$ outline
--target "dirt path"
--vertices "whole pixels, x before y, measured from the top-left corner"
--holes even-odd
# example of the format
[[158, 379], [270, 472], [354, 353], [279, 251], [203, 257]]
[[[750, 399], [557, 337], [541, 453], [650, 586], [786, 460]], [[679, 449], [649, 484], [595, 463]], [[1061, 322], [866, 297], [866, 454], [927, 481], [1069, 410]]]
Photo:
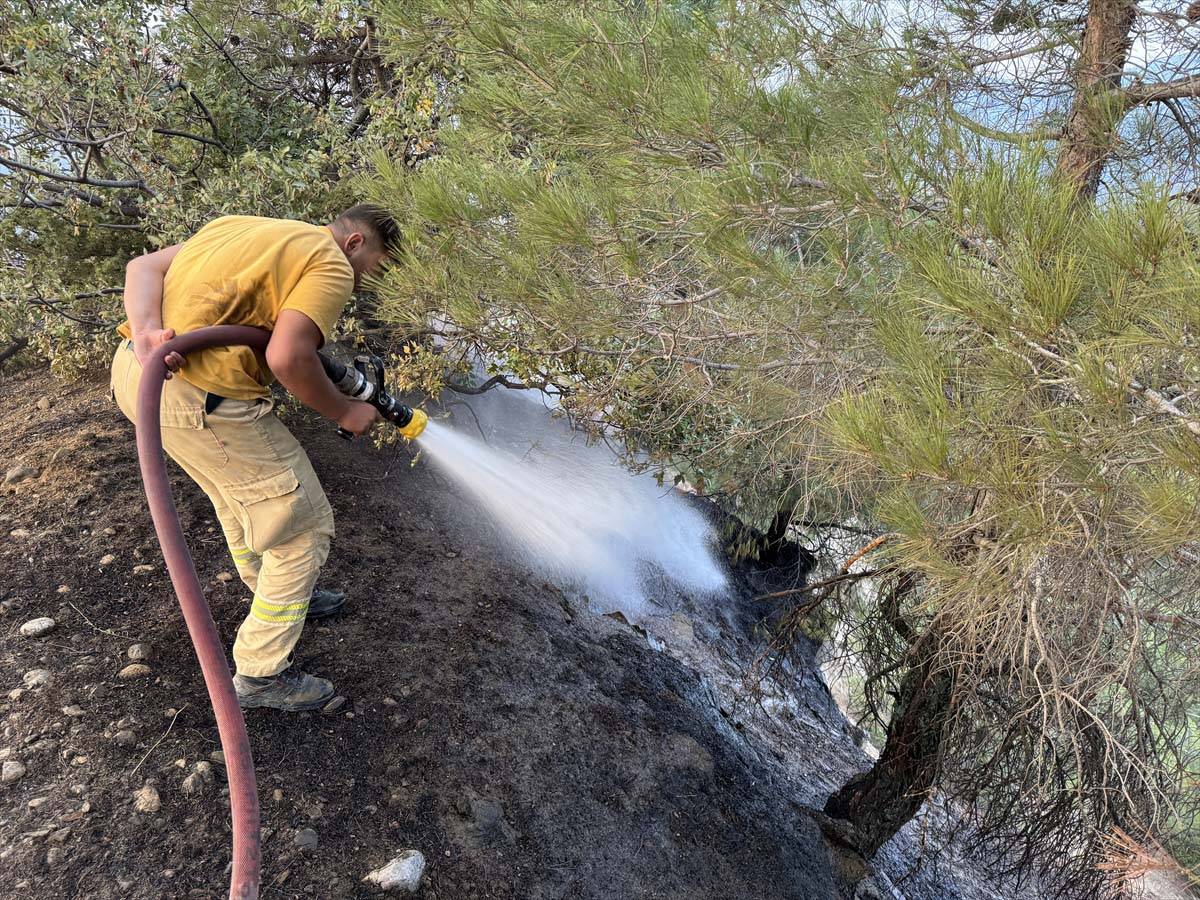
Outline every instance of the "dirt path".
[[[291, 423], [309, 450], [336, 511], [338, 532], [323, 582], [343, 587], [353, 600], [348, 612], [324, 626], [308, 628], [297, 654], [304, 668], [332, 678], [347, 702], [337, 712], [291, 715], [255, 710], [248, 718], [264, 810], [264, 898], [373, 896], [359, 879], [404, 848], [418, 848], [430, 862], [422, 896], [429, 898], [660, 898], [734, 900], [838, 897], [838, 881], [818, 829], [798, 804], [804, 780], [816, 795], [859, 763], [840, 737], [838, 761], [813, 760], [809, 775], [715, 713], [714, 685], [675, 655], [653, 650], [644, 635], [620, 622], [576, 609], [560, 592], [507, 561], [456, 512], [463, 500], [427, 466], [410, 467], [407, 451], [346, 447], [322, 424], [298, 415]], [[137, 474], [131, 429], [99, 388], [72, 389], [26, 374], [0, 383], [0, 469], [23, 462], [40, 470], [38, 477], [0, 489], [1, 757], [25, 766], [24, 776], [0, 787], [0, 896], [7, 898], [224, 897], [229, 836], [223, 771], [206, 784], [203, 768], [219, 745], [203, 687], [158, 551]], [[244, 587], [216, 576], [232, 570], [208, 503], [192, 484], [174, 470], [175, 494], [203, 583], [227, 646], [249, 605]], [[149, 675], [125, 681], [131, 644], [150, 647]], [[22, 636], [20, 625], [42, 615], [56, 619], [56, 629], [41, 638]], [[149, 783], [158, 794], [160, 809], [139, 813], [133, 795]], [[28, 688], [24, 680], [38, 668], [49, 671], [49, 683]], [[295, 843], [303, 828], [316, 832], [315, 849]]]

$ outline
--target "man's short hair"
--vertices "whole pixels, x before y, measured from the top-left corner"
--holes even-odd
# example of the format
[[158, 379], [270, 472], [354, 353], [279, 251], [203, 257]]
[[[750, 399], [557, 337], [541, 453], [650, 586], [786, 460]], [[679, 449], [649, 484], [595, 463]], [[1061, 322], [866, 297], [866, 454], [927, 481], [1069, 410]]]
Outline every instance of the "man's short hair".
[[373, 204], [365, 203], [350, 207], [336, 217], [333, 224], [341, 231], [346, 232], [359, 231], [372, 236], [390, 255], [394, 255], [400, 248], [400, 229], [394, 218], [383, 208]]

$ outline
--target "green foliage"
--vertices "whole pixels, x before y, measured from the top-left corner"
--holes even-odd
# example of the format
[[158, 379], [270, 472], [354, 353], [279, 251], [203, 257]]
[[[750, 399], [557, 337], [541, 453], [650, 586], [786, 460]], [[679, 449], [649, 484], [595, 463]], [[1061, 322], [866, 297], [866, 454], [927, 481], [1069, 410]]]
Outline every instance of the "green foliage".
[[[760, 529], [789, 514], [797, 531], [822, 542], [829, 589], [796, 605], [811, 619], [784, 618], [776, 638], [807, 626], [839, 636], [864, 671], [864, 694], [886, 728], [890, 692], [910, 670], [952, 674], [953, 686], [936, 784], [984, 835], [1005, 841], [1017, 865], [1055, 867], [1081, 897], [1095, 889], [1109, 827], [1137, 827], [1178, 849], [1197, 814], [1197, 506], [1200, 501], [1200, 374], [1196, 362], [1196, 220], [1157, 186], [1126, 185], [1099, 207], [1080, 203], [1077, 187], [1057, 181], [1043, 141], [968, 120], [955, 106], [981, 51], [914, 23], [897, 47], [880, 17], [849, 21], [837, 5], [420, 0], [312, 5], [290, 0], [236, 7], [212, 1], [177, 10], [127, 3], [53, 4], [32, 20], [24, 5], [0, 2], [0, 15], [18, 25], [0, 34], [0, 103], [7, 103], [6, 168], [0, 337], [24, 336], [63, 370], [106, 345], [125, 259], [143, 248], [178, 240], [218, 211], [320, 218], [354, 197], [389, 205], [403, 225], [405, 252], [381, 278], [370, 327], [377, 337], [423, 333], [437, 338], [394, 359], [406, 386], [432, 393], [474, 352], [515, 381], [554, 393], [577, 423], [625, 440], [631, 462], [696, 486]], [[1078, 25], [1031, 6], [968, 2], [951, 11], [964, 21], [1005, 33], [1035, 28], [1051, 44]], [[68, 131], [91, 120], [94, 136]]]
[[[389, 4], [383, 15], [406, 47], [455, 58], [464, 74], [448, 98], [455, 115], [437, 135], [442, 152], [411, 172], [383, 167], [370, 190], [400, 213], [409, 252], [385, 277], [380, 316], [400, 330], [435, 327], [451, 350], [476, 350], [504, 363], [523, 382], [550, 387], [579, 423], [613, 433], [763, 527], [783, 508], [797, 521], [856, 521], [887, 537], [859, 567], [882, 573], [874, 580], [845, 577], [818, 614], [835, 613], [867, 676], [868, 694], [878, 707], [909, 665], [953, 670], [955, 685], [938, 786], [963, 800], [983, 832], [1012, 841], [1024, 863], [1075, 869], [1080, 893], [1094, 890], [1107, 825], [1131, 821], [1168, 836], [1198, 799], [1184, 776], [1195, 763], [1193, 739], [1157, 723], [1185, 722], [1197, 699], [1195, 520], [1197, 496], [1194, 335], [1192, 233], [1176, 209], [1153, 190], [1098, 208], [1080, 205], [1074, 187], [1053, 180], [1048, 157], [1032, 148], [964, 154], [978, 140], [906, 92], [904, 60], [866, 51], [878, 33], [848, 25], [841, 34], [860, 54], [824, 54], [808, 24], [769, 5], [719, 4], [706, 14], [681, 14], [666, 5], [631, 13], [623, 4], [427, 2]], [[918, 585], [896, 606], [886, 600], [900, 572]]]
[[0, 33], [0, 201], [5, 227], [0, 242], [0, 351], [11, 339], [28, 339], [28, 353], [48, 359], [65, 375], [106, 358], [118, 321], [125, 262], [146, 250], [184, 240], [207, 220], [228, 212], [321, 220], [355, 201], [349, 177], [375, 152], [410, 164], [431, 151], [440, 64], [415, 58], [396, 70], [381, 61], [376, 47], [382, 38], [367, 5], [354, 0], [318, 6], [287, 0], [242, 4], [206, 0], [175, 8], [124, 0], [86, 4], [66, 1], [42, 4], [0, 3], [5, 28]]

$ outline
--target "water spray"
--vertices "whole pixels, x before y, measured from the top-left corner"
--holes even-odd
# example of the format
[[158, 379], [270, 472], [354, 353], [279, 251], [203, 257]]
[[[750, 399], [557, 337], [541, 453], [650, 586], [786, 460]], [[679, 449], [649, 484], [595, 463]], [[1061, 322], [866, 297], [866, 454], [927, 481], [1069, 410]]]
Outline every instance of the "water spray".
[[[689, 592], [710, 593], [723, 589], [726, 575], [712, 553], [710, 528], [697, 512], [656, 489], [648, 475], [632, 478], [598, 448], [558, 447], [562, 452], [522, 460], [461, 434], [440, 423], [430, 424], [426, 413], [400, 403], [386, 388], [384, 364], [378, 357], [360, 355], [350, 367], [319, 353], [324, 371], [342, 395], [371, 404], [410, 441], [419, 437], [434, 460], [475, 496], [531, 562], [562, 582], [578, 581], [636, 617], [645, 601], [636, 564], [650, 564]], [[211, 326], [182, 334], [156, 348], [145, 362], [137, 402], [136, 426], [138, 453], [147, 498], [163, 555], [209, 692], [224, 754], [229, 785], [232, 828], [231, 900], [256, 900], [260, 881], [260, 827], [257, 788], [248, 736], [221, 640], [196, 573], [172, 497], [162, 448], [159, 411], [168, 354], [185, 354], [216, 346], [247, 346], [263, 352], [271, 333], [246, 326]], [[354, 436], [339, 427], [341, 437]]]
[[[664, 612], [672, 591], [681, 591], [692, 597], [716, 597], [726, 588], [726, 574], [718, 558], [710, 524], [700, 512], [675, 491], [658, 483], [652, 474], [633, 475], [605, 444], [588, 445], [565, 423], [547, 416], [541, 404], [521, 396], [493, 395], [474, 405], [480, 438], [440, 421], [430, 422], [419, 442], [429, 461], [465, 490], [494, 524], [505, 545], [528, 565], [576, 596], [586, 595], [588, 606], [598, 612], [621, 611], [630, 622]], [[478, 416], [488, 425], [491, 441], [485, 434]]]

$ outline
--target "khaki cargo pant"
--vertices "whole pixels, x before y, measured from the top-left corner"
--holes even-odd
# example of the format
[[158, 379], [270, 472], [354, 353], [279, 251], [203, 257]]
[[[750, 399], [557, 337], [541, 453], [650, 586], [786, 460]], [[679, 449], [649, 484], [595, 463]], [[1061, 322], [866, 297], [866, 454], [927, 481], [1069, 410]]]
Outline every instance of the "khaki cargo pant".
[[[334, 532], [332, 511], [309, 460], [296, 439], [274, 414], [272, 400], [224, 400], [210, 413], [205, 411], [206, 392], [177, 376], [165, 382], [160, 417], [163, 445], [168, 455], [201, 487], [213, 504], [240, 577], [253, 593], [252, 609], [238, 631], [232, 654], [239, 674], [254, 677], [272, 676], [286, 668], [301, 633], [314, 585]], [[141, 369], [129, 341], [123, 340], [113, 358], [111, 383], [114, 398], [127, 419], [134, 421]]]

